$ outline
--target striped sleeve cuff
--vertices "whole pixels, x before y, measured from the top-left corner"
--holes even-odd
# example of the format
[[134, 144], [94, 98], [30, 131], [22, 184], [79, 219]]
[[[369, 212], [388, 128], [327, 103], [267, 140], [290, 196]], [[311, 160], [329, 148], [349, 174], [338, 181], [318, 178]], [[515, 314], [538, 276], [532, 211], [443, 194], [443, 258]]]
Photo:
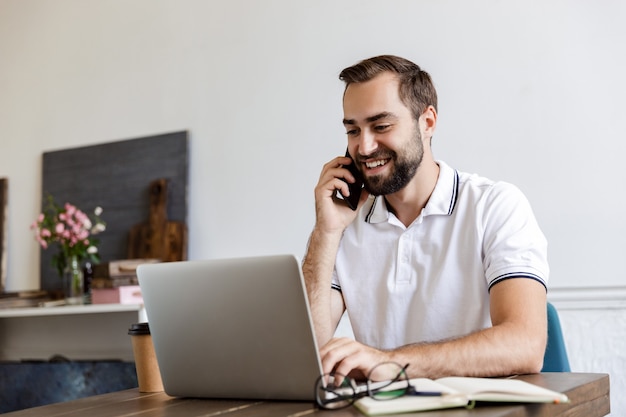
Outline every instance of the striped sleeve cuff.
[[490, 291], [493, 286], [498, 283], [504, 281], [508, 279], [517, 278], [523, 278], [532, 279], [542, 284], [547, 292], [547, 286], [544, 279], [537, 275], [531, 273], [525, 272], [511, 272], [513, 273], [508, 273], [497, 277], [490, 282], [488, 289]]

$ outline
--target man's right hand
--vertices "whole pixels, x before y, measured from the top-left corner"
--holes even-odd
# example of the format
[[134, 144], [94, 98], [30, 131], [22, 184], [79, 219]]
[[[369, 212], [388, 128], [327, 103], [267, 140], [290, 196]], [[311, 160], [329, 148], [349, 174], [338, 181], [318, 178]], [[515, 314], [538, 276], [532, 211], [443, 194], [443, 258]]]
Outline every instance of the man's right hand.
[[[324, 165], [317, 185], [315, 189], [316, 215], [316, 227], [325, 233], [342, 233], [345, 229], [356, 217], [358, 210], [354, 211], [348, 207], [347, 203], [341, 200], [336, 194], [338, 190], [344, 195], [349, 195], [349, 188], [342, 178], [351, 183], [355, 181], [354, 176], [343, 166], [354, 163], [350, 157], [341, 156], [335, 158]], [[363, 189], [358, 207], [360, 208], [366, 200], [369, 194]]]
[[[331, 289], [331, 282], [335, 259], [343, 232], [356, 217], [358, 212], [353, 210], [336, 196], [338, 189], [345, 195], [349, 194], [348, 186], [342, 179], [352, 182], [354, 178], [348, 169], [342, 167], [352, 162], [350, 158], [342, 156], [334, 159], [324, 165], [319, 181], [315, 189], [316, 213], [316, 223], [309, 240], [307, 251], [303, 264], [303, 273], [306, 285], [316, 336], [319, 346], [323, 346], [330, 340], [345, 309], [341, 293]], [[363, 205], [369, 194], [363, 189], [359, 203], [359, 208]]]

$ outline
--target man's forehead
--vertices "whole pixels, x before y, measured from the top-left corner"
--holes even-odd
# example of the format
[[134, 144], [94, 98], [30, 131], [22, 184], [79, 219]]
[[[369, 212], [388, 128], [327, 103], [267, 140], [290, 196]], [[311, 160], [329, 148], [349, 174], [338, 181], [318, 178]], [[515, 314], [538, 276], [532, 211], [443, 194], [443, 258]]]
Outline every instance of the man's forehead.
[[399, 116], [406, 111], [410, 113], [400, 98], [399, 93], [399, 85], [397, 77], [391, 73], [383, 73], [368, 81], [359, 83], [352, 83], [346, 89], [343, 99], [344, 121], [348, 121], [352, 124], [358, 122], [365, 122], [386, 117]]

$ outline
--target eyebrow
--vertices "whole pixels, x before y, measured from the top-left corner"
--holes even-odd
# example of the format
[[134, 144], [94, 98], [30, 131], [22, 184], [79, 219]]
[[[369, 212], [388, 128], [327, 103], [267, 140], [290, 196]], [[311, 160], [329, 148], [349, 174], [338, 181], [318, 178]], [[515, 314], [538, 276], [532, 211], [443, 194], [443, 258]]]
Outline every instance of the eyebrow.
[[[375, 122], [379, 120], [388, 118], [397, 119], [397, 117], [394, 113], [388, 112], [381, 112], [381, 113], [368, 117], [365, 120], [366, 123], [370, 123]], [[343, 119], [343, 124], [346, 125], [356, 125], [356, 121], [353, 119]]]

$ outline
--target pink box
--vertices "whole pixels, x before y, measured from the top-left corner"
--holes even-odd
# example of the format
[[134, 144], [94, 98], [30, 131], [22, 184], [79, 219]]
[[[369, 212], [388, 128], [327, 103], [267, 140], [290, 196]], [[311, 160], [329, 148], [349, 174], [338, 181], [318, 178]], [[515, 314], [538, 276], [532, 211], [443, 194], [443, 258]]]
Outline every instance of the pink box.
[[122, 286], [114, 288], [96, 288], [92, 289], [91, 294], [92, 304], [108, 304], [112, 303], [127, 304], [143, 304], [143, 300], [140, 288], [138, 285], [129, 285], [127, 286]]

